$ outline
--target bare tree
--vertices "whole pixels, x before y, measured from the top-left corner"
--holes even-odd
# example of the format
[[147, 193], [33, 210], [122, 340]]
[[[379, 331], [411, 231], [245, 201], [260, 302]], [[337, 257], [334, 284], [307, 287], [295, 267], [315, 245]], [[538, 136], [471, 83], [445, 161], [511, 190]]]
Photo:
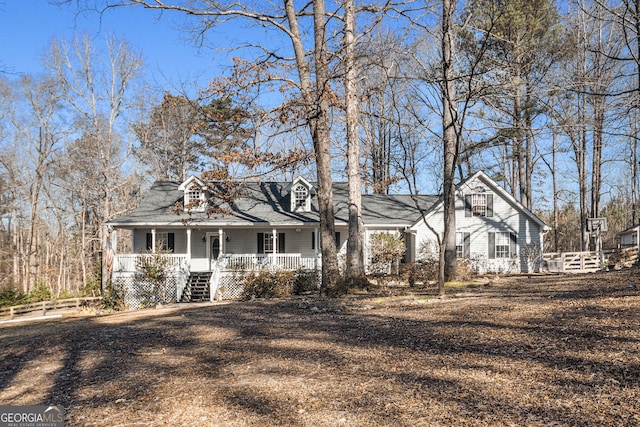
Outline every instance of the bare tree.
[[444, 235], [441, 243], [438, 280], [439, 295], [444, 295], [444, 282], [452, 280], [457, 275], [455, 204], [456, 197], [455, 174], [459, 151], [459, 137], [460, 133], [456, 128], [458, 117], [456, 106], [454, 55], [456, 34], [453, 24], [453, 18], [456, 8], [456, 0], [442, 0], [442, 105], [443, 147], [444, 151], [443, 178]]
[[12, 117], [12, 123], [15, 130], [14, 137], [16, 146], [20, 146], [26, 156], [26, 163], [21, 171], [14, 169], [10, 164], [5, 164], [6, 169], [16, 178], [20, 174], [19, 181], [13, 180], [13, 185], [17, 185], [27, 203], [21, 206], [28, 215], [28, 229], [25, 240], [15, 246], [22, 259], [22, 287], [24, 292], [29, 292], [35, 285], [41, 266], [38, 260], [38, 232], [41, 216], [41, 204], [44, 197], [44, 189], [61, 146], [61, 142], [64, 132], [60, 125], [60, 105], [61, 99], [56, 80], [46, 77], [40, 80], [25, 77], [20, 80], [20, 93], [26, 101], [27, 111]]
[[[150, 10], [171, 10], [181, 12], [199, 18], [201, 26], [199, 31], [200, 35], [231, 19], [245, 20], [275, 31], [291, 42], [293, 58], [286, 57], [267, 46], [257, 47], [265, 55], [257, 57], [258, 62], [267, 63], [275, 58], [285, 62], [293, 62], [297, 76], [294, 82], [291, 75], [283, 78], [287, 83], [296, 87], [299, 92], [300, 107], [304, 112], [301, 116], [306, 117], [308, 127], [315, 152], [319, 207], [321, 244], [322, 250], [323, 290], [335, 287], [339, 277], [335, 239], [331, 170], [331, 139], [329, 121], [329, 111], [333, 94], [331, 86], [330, 64], [331, 60], [327, 40], [328, 14], [323, 0], [315, 0], [297, 10], [293, 0], [285, 0], [281, 7], [265, 4], [226, 4], [197, 1], [187, 4], [138, 0], [118, 5], [139, 5]], [[301, 29], [301, 20], [312, 23], [311, 41], [306, 42]], [[307, 46], [313, 46], [311, 53], [307, 51]]]
[[[106, 40], [106, 62], [101, 62], [90, 38], [86, 35], [81, 38], [76, 38], [70, 43], [54, 40], [48, 53], [46, 65], [56, 77], [60, 88], [63, 92], [65, 101], [77, 115], [78, 130], [84, 135], [84, 141], [93, 147], [92, 153], [98, 164], [99, 179], [87, 184], [99, 190], [102, 203], [98, 215], [99, 227], [97, 237], [101, 247], [106, 248], [109, 231], [103, 223], [118, 213], [118, 206], [114, 210], [115, 195], [124, 181], [120, 171], [125, 159], [122, 139], [118, 132], [118, 124], [127, 111], [135, 107], [133, 87], [142, 64], [140, 57], [123, 41], [118, 41], [114, 36]], [[108, 272], [105, 268], [102, 275], [104, 281], [108, 280]]]

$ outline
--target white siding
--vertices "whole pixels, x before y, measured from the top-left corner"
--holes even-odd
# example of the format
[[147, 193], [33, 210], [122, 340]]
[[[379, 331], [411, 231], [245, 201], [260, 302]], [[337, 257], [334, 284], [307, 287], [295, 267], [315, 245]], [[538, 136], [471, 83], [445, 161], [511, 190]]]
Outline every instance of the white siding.
[[639, 232], [635, 231], [629, 231], [622, 234], [620, 235], [621, 241], [621, 246], [625, 247], [626, 246], [636, 246], [638, 243], [637, 237]]
[[[224, 253], [257, 253], [257, 233], [273, 233], [273, 228], [256, 228], [245, 229], [222, 228], [223, 232], [223, 247]], [[285, 233], [285, 253], [313, 253], [312, 234], [315, 230], [307, 228], [276, 228], [277, 233]], [[206, 258], [206, 241], [202, 239], [209, 233], [217, 233], [220, 229], [191, 229], [191, 252], [193, 258]], [[156, 229], [157, 233], [164, 232], [174, 233], [175, 253], [186, 253], [186, 229]], [[146, 233], [151, 233], [151, 229], [138, 229], [133, 232], [133, 243], [134, 253], [146, 253]], [[346, 227], [341, 233], [341, 242], [346, 243], [347, 232]]]
[[[459, 188], [456, 200], [456, 231], [470, 234], [470, 258], [475, 261], [476, 266], [479, 271], [499, 272], [504, 271], [526, 271], [530, 268], [525, 257], [527, 245], [540, 245], [541, 232], [540, 225], [532, 220], [515, 205], [508, 200], [501, 197], [499, 193], [494, 191], [491, 184], [473, 180], [463, 187]], [[489, 232], [508, 232], [513, 233], [517, 236], [516, 251], [518, 255], [516, 259], [489, 259]], [[478, 185], [483, 186], [488, 193], [493, 194], [493, 216], [465, 216], [464, 194], [471, 194]], [[421, 246], [428, 242], [437, 243], [436, 235], [421, 222], [413, 227], [416, 231], [416, 250], [420, 251]], [[442, 208], [428, 217], [429, 225], [441, 235], [444, 231], [444, 221]]]
[[[155, 233], [174, 233], [174, 253], [179, 254], [186, 253], [186, 229], [162, 229], [158, 228]], [[132, 233], [133, 239], [133, 253], [143, 253], [147, 252], [146, 241], [147, 243], [147, 233], [151, 233], [151, 229], [137, 229]]]
[[[226, 243], [225, 253], [235, 254], [252, 253], [257, 253], [257, 233], [271, 234], [274, 228], [252, 228], [250, 229], [226, 229], [225, 232], [229, 239]], [[312, 235], [313, 229], [301, 229], [300, 227], [298, 232], [295, 228], [276, 228], [277, 233], [285, 233], [285, 253], [313, 253], [312, 244]]]

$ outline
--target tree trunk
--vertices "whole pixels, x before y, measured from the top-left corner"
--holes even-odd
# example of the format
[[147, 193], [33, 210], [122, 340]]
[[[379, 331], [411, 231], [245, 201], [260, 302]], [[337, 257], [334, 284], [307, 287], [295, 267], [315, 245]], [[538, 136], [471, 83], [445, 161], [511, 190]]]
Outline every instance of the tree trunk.
[[527, 111], [525, 111], [525, 161], [525, 187], [526, 201], [525, 206], [531, 211], [533, 207], [532, 194], [533, 157], [533, 148], [534, 144], [533, 125], [532, 121], [533, 115], [530, 110], [533, 103], [531, 97], [532, 90], [530, 76], [527, 76], [526, 83], [526, 105]]
[[347, 161], [349, 198], [348, 207], [349, 223], [346, 266], [346, 279], [349, 284], [354, 285], [364, 278], [363, 250], [361, 204], [361, 195], [360, 156], [358, 126], [358, 102], [356, 82], [357, 74], [355, 55], [355, 9], [354, 0], [344, 0], [344, 7], [345, 31], [344, 38], [345, 94], [346, 110], [346, 126], [348, 150]]
[[593, 144], [592, 165], [592, 172], [591, 207], [591, 215], [597, 218], [600, 214], [600, 198], [601, 188], [602, 166], [602, 149], [604, 126], [604, 98], [596, 93], [593, 104], [594, 112]]
[[587, 198], [588, 189], [587, 182], [586, 157], [587, 144], [586, 117], [585, 109], [586, 105], [583, 94], [579, 94], [578, 102], [579, 118], [579, 124], [580, 128], [578, 138], [578, 148], [576, 153], [576, 161], [578, 169], [579, 190], [580, 192], [579, 196], [581, 229], [581, 251], [588, 251], [589, 241], [589, 234], [586, 227], [587, 219], [589, 218]]
[[331, 143], [329, 129], [329, 105], [328, 101], [329, 81], [326, 42], [324, 4], [324, 0], [314, 0], [314, 38], [315, 46], [314, 55], [316, 70], [315, 88], [312, 87], [310, 75], [310, 65], [307, 61], [298, 23], [293, 0], [285, 0], [284, 5], [290, 31], [289, 36], [291, 40], [296, 60], [297, 70], [299, 76], [301, 96], [304, 102], [304, 107], [307, 111], [308, 123], [316, 156], [316, 169], [318, 185], [318, 198], [322, 262], [322, 271], [321, 292], [325, 293], [336, 286], [338, 282], [339, 274], [335, 236], [335, 225], [333, 207], [331, 167]]
[[557, 131], [555, 127], [552, 127], [552, 164], [551, 173], [552, 177], [553, 197], [553, 224], [554, 246], [554, 252], [558, 252], [558, 236], [559, 214], [559, 198], [557, 186], [557, 171], [556, 167], [557, 159]]
[[444, 173], [443, 179], [444, 229], [444, 237], [441, 244], [440, 253], [440, 264], [438, 280], [439, 295], [444, 295], [444, 282], [453, 280], [457, 275], [456, 262], [456, 243], [455, 232], [456, 228], [455, 213], [455, 169], [457, 161], [459, 147], [457, 133], [455, 127], [456, 118], [455, 101], [455, 73], [453, 60], [454, 44], [453, 14], [456, 6], [455, 0], [442, 0], [442, 58], [443, 72], [442, 89], [443, 123]]

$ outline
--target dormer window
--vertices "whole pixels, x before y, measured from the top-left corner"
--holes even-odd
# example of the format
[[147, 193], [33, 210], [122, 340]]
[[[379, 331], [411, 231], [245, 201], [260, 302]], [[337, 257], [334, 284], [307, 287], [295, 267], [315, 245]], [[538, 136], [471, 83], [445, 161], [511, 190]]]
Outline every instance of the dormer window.
[[203, 210], [205, 206], [205, 202], [204, 191], [203, 191], [195, 186], [191, 186], [185, 193], [184, 204], [186, 209], [196, 211]]
[[190, 211], [204, 211], [206, 207], [206, 187], [203, 181], [197, 178], [192, 176], [180, 185], [179, 189], [184, 192], [183, 205], [185, 210]]
[[311, 209], [311, 199], [312, 185], [302, 177], [297, 177], [288, 188], [290, 192], [290, 197], [291, 201], [290, 208], [292, 212], [309, 212]]
[[293, 189], [294, 203], [294, 207], [297, 211], [297, 209], [305, 210], [307, 205], [308, 197], [309, 192], [307, 188], [300, 184], [299, 184]]

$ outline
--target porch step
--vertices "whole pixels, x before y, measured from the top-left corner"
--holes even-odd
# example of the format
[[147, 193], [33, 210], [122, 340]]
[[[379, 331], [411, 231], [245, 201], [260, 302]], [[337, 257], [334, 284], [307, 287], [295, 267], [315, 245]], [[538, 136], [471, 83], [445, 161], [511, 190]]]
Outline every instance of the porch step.
[[209, 283], [211, 276], [211, 272], [191, 272], [180, 302], [191, 302], [208, 301], [210, 298], [210, 288]]

